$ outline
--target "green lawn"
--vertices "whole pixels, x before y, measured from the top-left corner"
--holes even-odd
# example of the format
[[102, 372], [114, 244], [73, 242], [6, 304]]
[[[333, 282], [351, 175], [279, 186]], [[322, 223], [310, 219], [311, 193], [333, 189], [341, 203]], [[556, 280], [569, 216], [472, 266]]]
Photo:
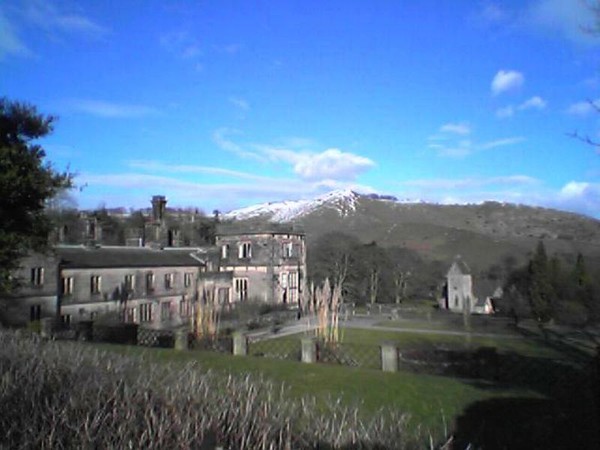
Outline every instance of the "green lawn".
[[[347, 405], [358, 404], [365, 417], [381, 408], [390, 408], [409, 413], [413, 424], [422, 426], [438, 437], [443, 436], [444, 420], [450, 424], [469, 404], [493, 398], [537, 398], [541, 395], [525, 389], [480, 385], [476, 386], [464, 380], [405, 372], [385, 373], [378, 370], [356, 368], [331, 364], [304, 364], [299, 362], [278, 360], [261, 357], [238, 357], [214, 352], [200, 351], [177, 352], [173, 350], [109, 345], [102, 345], [102, 349], [127, 354], [142, 354], [150, 360], [172, 365], [194, 360], [199, 362], [201, 369], [233, 374], [261, 376], [276, 383], [285, 385], [291, 397], [314, 396], [317, 400], [336, 399]], [[344, 342], [376, 347], [383, 341], [393, 340], [401, 346], [428, 345], [441, 342], [459, 345], [466, 344], [463, 337], [386, 332], [367, 330], [345, 329]], [[281, 338], [276, 340], [287, 341], [295, 349], [300, 336], [296, 335]], [[473, 339], [470, 345], [481, 345], [492, 344], [489, 340]], [[526, 344], [522, 343], [517, 346], [519, 350], [528, 350]], [[509, 344], [502, 342], [503, 349]]]
[[512, 352], [524, 356], [561, 358], [561, 354], [551, 347], [530, 339], [517, 337], [494, 337], [459, 335], [453, 335], [433, 332], [427, 333], [402, 332], [366, 329], [344, 328], [342, 332], [342, 338], [344, 343], [358, 343], [378, 346], [383, 342], [388, 341], [395, 342], [400, 349], [416, 348], [425, 349], [437, 347], [456, 349], [475, 349], [479, 347], [494, 347], [500, 352]]

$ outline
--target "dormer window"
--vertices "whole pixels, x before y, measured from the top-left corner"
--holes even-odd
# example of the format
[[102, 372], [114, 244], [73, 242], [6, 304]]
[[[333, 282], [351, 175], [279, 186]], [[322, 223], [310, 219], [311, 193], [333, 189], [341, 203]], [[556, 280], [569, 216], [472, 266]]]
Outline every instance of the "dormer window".
[[238, 249], [238, 255], [239, 259], [250, 259], [252, 255], [251, 254], [251, 243], [249, 242], [243, 242], [245, 243], [240, 243]]

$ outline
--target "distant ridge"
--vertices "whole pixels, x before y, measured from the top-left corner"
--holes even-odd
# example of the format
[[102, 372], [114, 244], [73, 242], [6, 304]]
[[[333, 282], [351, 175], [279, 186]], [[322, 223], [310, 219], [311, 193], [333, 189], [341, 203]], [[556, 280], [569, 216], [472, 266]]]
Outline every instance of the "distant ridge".
[[414, 250], [426, 258], [440, 261], [449, 266], [457, 254], [461, 254], [471, 267], [486, 267], [493, 263], [498, 264], [507, 256], [514, 256], [523, 261], [540, 239], [544, 241], [550, 254], [562, 255], [566, 260], [573, 260], [579, 251], [586, 256], [586, 260], [600, 268], [600, 221], [583, 215], [545, 208], [490, 201], [474, 204], [451, 205], [426, 203], [420, 200], [399, 200], [393, 196], [373, 194], [361, 194], [351, 190], [336, 190], [309, 200], [288, 201], [265, 203], [234, 210], [222, 216], [225, 221], [280, 223], [291, 222], [304, 229], [310, 244], [326, 232], [343, 232], [357, 237], [364, 243], [375, 242], [383, 246], [396, 246]]
[[223, 218], [230, 220], [246, 220], [256, 218], [262, 218], [274, 222], [288, 222], [297, 220], [302, 218], [317, 210], [324, 208], [335, 210], [343, 217], [351, 212], [356, 210], [357, 201], [362, 198], [367, 199], [403, 203], [423, 203], [418, 200], [404, 200], [400, 201], [397, 197], [389, 195], [369, 194], [361, 194], [349, 189], [344, 190], [335, 190], [309, 200], [299, 200], [291, 201], [271, 202], [254, 205], [234, 210], [223, 215]]

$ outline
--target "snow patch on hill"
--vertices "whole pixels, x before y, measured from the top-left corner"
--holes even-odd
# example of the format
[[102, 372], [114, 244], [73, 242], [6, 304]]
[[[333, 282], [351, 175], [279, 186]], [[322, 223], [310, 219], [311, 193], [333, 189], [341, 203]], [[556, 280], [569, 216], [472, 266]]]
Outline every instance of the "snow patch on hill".
[[[243, 220], [252, 218], [263, 217], [275, 222], [288, 222], [302, 217], [322, 208], [334, 209], [343, 217], [355, 212], [359, 199], [362, 197], [374, 199], [374, 196], [364, 196], [351, 190], [336, 190], [310, 200], [285, 201], [264, 203], [234, 210], [224, 215], [225, 219]], [[380, 199], [386, 201], [393, 201], [401, 203], [416, 203], [411, 201], [399, 201], [388, 196]]]

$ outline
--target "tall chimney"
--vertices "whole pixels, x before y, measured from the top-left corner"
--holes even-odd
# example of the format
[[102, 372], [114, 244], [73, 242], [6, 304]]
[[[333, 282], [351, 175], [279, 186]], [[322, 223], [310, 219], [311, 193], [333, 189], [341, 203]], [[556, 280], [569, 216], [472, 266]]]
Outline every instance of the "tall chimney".
[[160, 195], [156, 195], [152, 197], [152, 218], [154, 222], [162, 222], [164, 219], [167, 200], [166, 200], [165, 196]]

